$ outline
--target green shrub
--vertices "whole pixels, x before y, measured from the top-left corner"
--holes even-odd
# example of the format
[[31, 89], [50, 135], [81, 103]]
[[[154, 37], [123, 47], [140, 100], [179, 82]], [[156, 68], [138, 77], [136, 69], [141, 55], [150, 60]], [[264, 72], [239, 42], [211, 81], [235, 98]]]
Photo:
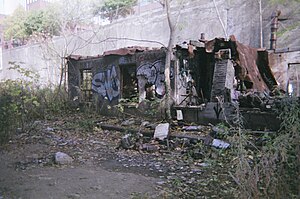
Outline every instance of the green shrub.
[[41, 109], [45, 118], [50, 117], [53, 115], [57, 114], [61, 114], [69, 110], [68, 99], [68, 95], [66, 91], [62, 90], [59, 91], [58, 88], [42, 88], [37, 91], [36, 95], [41, 105]]
[[42, 119], [46, 118], [51, 115], [58, 113], [62, 113], [67, 110], [67, 102], [68, 96], [66, 92], [62, 90], [53, 89], [49, 88], [38, 88], [37, 83], [38, 75], [32, 71], [22, 67], [14, 62], [11, 62], [12, 67], [9, 68], [18, 72], [22, 78], [14, 80], [7, 80], [3, 82], [0, 82], [0, 143], [6, 142], [10, 137], [12, 133], [16, 128], [20, 128], [22, 132], [30, 130], [34, 121], [38, 119]]
[[236, 128], [236, 133], [232, 140], [233, 146], [232, 153], [236, 156], [233, 166], [235, 172], [230, 174], [238, 186], [238, 198], [297, 198], [300, 192], [299, 188], [300, 172], [300, 106], [299, 99], [289, 98], [281, 99], [281, 103], [278, 109], [279, 116], [282, 121], [280, 130], [272, 135], [262, 135], [266, 142], [260, 147], [256, 146], [251, 138], [251, 134], [240, 128]]
[[21, 128], [23, 132], [29, 122], [35, 120], [36, 118], [40, 118], [41, 114], [39, 110], [40, 103], [38, 102], [37, 98], [34, 94], [35, 92], [30, 82], [18, 80], [7, 80], [4, 82], [0, 83], [0, 137], [0, 141], [2, 142], [6, 141], [9, 137], [11, 131], [15, 128]]

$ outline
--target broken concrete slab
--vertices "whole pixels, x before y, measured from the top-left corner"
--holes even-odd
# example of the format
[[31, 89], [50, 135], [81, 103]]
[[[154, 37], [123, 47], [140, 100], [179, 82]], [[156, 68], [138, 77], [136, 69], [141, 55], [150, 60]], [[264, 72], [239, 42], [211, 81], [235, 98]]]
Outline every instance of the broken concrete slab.
[[157, 127], [155, 129], [154, 136], [155, 140], [156, 138], [160, 140], [163, 140], [168, 137], [169, 132], [169, 128], [170, 124], [168, 123], [164, 123], [157, 125]]
[[56, 154], [55, 152], [55, 158], [54, 156], [55, 160], [56, 165], [57, 164], [64, 165], [69, 164], [73, 162], [73, 158], [68, 155], [65, 153], [61, 152], [57, 152]]

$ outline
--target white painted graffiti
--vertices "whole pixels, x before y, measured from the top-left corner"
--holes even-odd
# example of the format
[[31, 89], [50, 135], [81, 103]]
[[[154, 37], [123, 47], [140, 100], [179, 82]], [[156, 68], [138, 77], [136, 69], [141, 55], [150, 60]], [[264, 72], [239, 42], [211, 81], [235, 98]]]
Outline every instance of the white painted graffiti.
[[[155, 85], [155, 91], [158, 95], [163, 96], [165, 93], [165, 87], [164, 83], [165, 79], [164, 72], [165, 65], [163, 60], [158, 60], [152, 63], [145, 63], [141, 65], [137, 68], [137, 76], [144, 76], [147, 80], [149, 84]], [[172, 72], [171, 70], [171, 75], [169, 76], [172, 76]]]
[[111, 101], [116, 97], [118, 97], [120, 93], [120, 81], [118, 78], [118, 76], [114, 65], [111, 67], [112, 68], [105, 71], [98, 73], [93, 77], [92, 84], [92, 88], [95, 92], [100, 94], [101, 96], [105, 98], [106, 97]]

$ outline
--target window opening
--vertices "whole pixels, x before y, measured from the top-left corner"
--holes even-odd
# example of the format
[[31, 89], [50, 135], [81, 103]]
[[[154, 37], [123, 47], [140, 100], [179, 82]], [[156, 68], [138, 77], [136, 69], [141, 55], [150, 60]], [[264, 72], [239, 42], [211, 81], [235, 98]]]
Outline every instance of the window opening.
[[86, 69], [81, 71], [81, 90], [82, 96], [84, 101], [88, 101], [88, 102], [92, 101], [92, 71], [90, 69]]

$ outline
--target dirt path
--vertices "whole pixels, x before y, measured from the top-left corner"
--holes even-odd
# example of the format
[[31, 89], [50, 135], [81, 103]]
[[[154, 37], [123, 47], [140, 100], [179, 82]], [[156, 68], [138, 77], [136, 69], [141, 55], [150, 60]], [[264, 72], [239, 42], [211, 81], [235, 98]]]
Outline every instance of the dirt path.
[[[20, 132], [14, 136], [8, 144], [0, 147], [0, 199], [9, 198], [23, 199], [66, 198], [95, 198], [99, 199], [122, 198], [171, 198], [234, 198], [235, 185], [227, 171], [230, 166], [226, 151], [221, 151], [201, 143], [193, 143], [185, 139], [173, 139], [168, 142], [160, 142], [148, 137], [142, 137], [142, 143], [151, 147], [141, 150], [137, 148], [125, 149], [120, 146], [121, 139], [127, 132], [109, 131], [100, 129], [98, 123], [108, 123], [112, 125], [120, 125], [123, 121], [118, 119], [101, 117], [97, 118], [90, 118], [77, 114], [44, 121], [38, 121], [29, 132]], [[54, 162], [54, 155], [58, 152], [64, 152], [73, 158], [73, 162], [68, 165], [59, 165]], [[136, 120], [136, 129], [140, 127], [141, 121]], [[203, 127], [203, 131], [199, 135], [209, 132]]]
[[[0, 179], [0, 189], [3, 198], [20, 198], [24, 199], [28, 198], [32, 199], [51, 198], [120, 198], [128, 198], [132, 197], [134, 193], [141, 193], [141, 195], [153, 195], [155, 192], [154, 187], [156, 180], [155, 178], [147, 177], [130, 173], [114, 172], [110, 172], [100, 168], [83, 166], [75, 167], [51, 168], [38, 168], [22, 171], [15, 171], [12, 167], [13, 162], [7, 162], [7, 158], [11, 156], [1, 154], [1, 158]], [[9, 164], [2, 164], [6, 162]]]
[[[120, 135], [116, 134], [106, 135], [100, 130], [95, 134], [86, 132], [69, 121], [56, 120], [52, 121], [39, 121], [31, 132], [17, 134], [9, 143], [4, 146], [0, 147], [0, 199], [12, 198], [21, 199], [44, 199], [51, 198], [55, 199], [68, 198], [95, 198], [99, 199], [122, 198], [139, 198], [147, 196], [149, 198], [158, 198], [159, 191], [155, 189], [160, 179], [143, 170], [127, 169], [122, 167], [120, 162], [112, 160]], [[74, 160], [70, 165], [58, 165], [54, 163], [54, 154], [59, 151], [65, 152], [70, 155]]]
[[72, 164], [65, 166], [59, 166], [55, 165], [51, 166], [40, 166], [37, 160], [36, 165], [32, 160], [35, 158], [28, 156], [31, 150], [39, 150], [46, 146], [33, 144], [26, 146], [26, 149], [17, 147], [13, 150], [2, 150], [0, 156], [0, 198], [20, 198], [24, 199], [59, 198], [101, 198], [105, 199], [110, 198], [130, 198], [138, 195], [143, 196], [155, 197], [156, 193], [155, 189], [155, 184], [159, 179], [154, 178], [132, 173], [128, 173], [113, 171], [109, 171], [102, 168], [87, 164], [81, 165]]
[[[18, 155], [13, 151], [2, 151], [0, 155], [0, 198], [20, 198], [24, 199], [59, 198], [101, 198], [105, 199], [110, 198], [130, 198], [139, 195], [144, 196], [146, 195], [155, 197], [156, 192], [154, 188], [156, 183], [159, 179], [136, 174], [104, 170], [103, 168], [86, 164], [84, 165], [52, 166], [40, 166], [37, 164], [27, 168], [20, 166], [23, 161], [24, 165], [28, 159], [33, 158], [27, 156], [23, 153], [22, 155]], [[28, 153], [30, 147], [37, 149], [37, 147], [33, 145], [31, 146], [27, 146]]]

